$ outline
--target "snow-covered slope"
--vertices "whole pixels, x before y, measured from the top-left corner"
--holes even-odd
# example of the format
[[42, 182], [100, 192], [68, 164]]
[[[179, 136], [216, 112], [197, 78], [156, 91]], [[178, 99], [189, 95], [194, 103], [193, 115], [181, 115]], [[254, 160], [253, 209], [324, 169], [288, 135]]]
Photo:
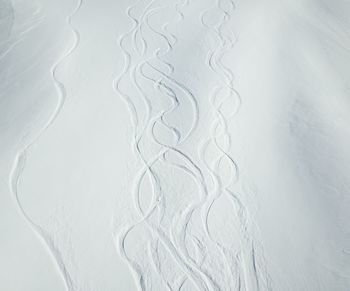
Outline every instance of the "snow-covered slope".
[[247, 290], [309, 291], [350, 290], [350, 98], [350, 2], [343, 0], [266, 1], [246, 0], [0, 0], [0, 275], [1, 290], [105, 291], [114, 290]]

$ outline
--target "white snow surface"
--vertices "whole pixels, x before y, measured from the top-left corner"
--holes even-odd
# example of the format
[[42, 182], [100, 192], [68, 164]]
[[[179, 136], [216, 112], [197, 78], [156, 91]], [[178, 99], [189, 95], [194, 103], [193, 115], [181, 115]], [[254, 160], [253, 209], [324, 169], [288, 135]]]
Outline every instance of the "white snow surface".
[[134, 290], [173, 291], [211, 290], [264, 291], [350, 291], [350, 0], [0, 0], [0, 291], [130, 291]]

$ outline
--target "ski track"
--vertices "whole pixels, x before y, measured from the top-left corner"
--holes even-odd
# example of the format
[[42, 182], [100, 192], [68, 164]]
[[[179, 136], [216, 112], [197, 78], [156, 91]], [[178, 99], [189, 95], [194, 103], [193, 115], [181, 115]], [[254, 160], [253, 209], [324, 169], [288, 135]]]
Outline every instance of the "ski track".
[[[240, 180], [238, 165], [230, 154], [232, 139], [228, 123], [238, 114], [241, 103], [241, 97], [234, 87], [234, 76], [232, 70], [223, 63], [224, 56], [233, 49], [236, 40], [232, 34], [227, 31], [235, 6], [232, 0], [215, 0], [210, 7], [202, 12], [199, 18], [203, 27], [217, 44], [209, 53], [205, 64], [218, 79], [209, 100], [214, 117], [210, 127], [210, 134], [198, 146], [198, 155], [204, 166], [203, 170], [195, 161], [195, 157], [185, 152], [182, 146], [187, 142], [198, 125], [199, 117], [199, 105], [196, 97], [189, 87], [175, 78], [175, 65], [165, 59], [175, 49], [180, 39], [169, 29], [170, 24], [180, 24], [185, 18], [184, 10], [190, 3], [186, 1], [158, 5], [156, 0], [139, 0], [126, 9], [126, 13], [133, 25], [130, 30], [121, 35], [118, 42], [124, 56], [124, 68], [113, 84], [113, 88], [125, 103], [129, 111], [133, 133], [131, 143], [134, 155], [141, 165], [131, 184], [130, 193], [132, 197], [134, 213], [130, 215], [128, 224], [112, 229], [113, 240], [119, 253], [129, 266], [140, 290], [153, 290], [153, 284], [162, 284], [162, 288], [169, 290], [180, 290], [188, 283], [198, 290], [245, 290], [249, 291], [270, 290], [266, 273], [261, 244], [255, 236], [254, 223], [238, 187]], [[166, 224], [169, 186], [162, 180], [162, 171], [169, 167], [180, 172], [194, 182], [197, 195], [189, 205], [177, 211], [170, 224]], [[232, 221], [238, 229], [239, 237], [231, 237], [232, 241], [238, 241], [239, 249], [233, 249], [231, 245], [222, 245], [211, 233], [209, 225], [209, 215], [220, 215], [213, 212], [213, 204], [224, 195], [230, 201], [236, 218]], [[185, 129], [169, 123], [167, 117], [176, 116], [185, 100], [191, 104], [191, 118], [185, 118], [187, 123]], [[147, 248], [139, 254], [138, 248], [143, 249], [143, 244], [127, 245], [127, 237], [141, 228], [145, 232], [138, 235], [147, 236]], [[155, 26], [151, 23], [153, 18], [170, 8], [177, 19]], [[146, 208], [142, 203], [142, 186], [146, 178], [151, 182], [152, 194]], [[206, 23], [205, 16], [214, 9], [219, 10], [222, 15], [221, 20], [213, 26]], [[179, 278], [184, 276], [180, 284], [171, 281], [163, 271], [163, 265], [173, 270]], [[165, 100], [169, 101], [171, 105], [158, 108], [154, 94], [150, 87]], [[172, 139], [164, 141], [156, 130], [159, 126], [171, 133]], [[229, 180], [222, 176], [219, 169], [224, 163], [225, 171], [229, 171]], [[197, 226], [193, 234], [192, 225], [199, 214], [202, 224]], [[160, 246], [166, 252], [167, 260], [160, 260], [159, 253]], [[123, 82], [131, 83], [135, 90], [123, 90]], [[210, 146], [215, 148], [216, 156], [208, 156], [207, 151]], [[187, 244], [190, 240], [197, 253], [196, 259]], [[208, 173], [213, 183], [213, 187], [209, 188], [205, 173]], [[230, 114], [225, 113], [224, 107], [232, 104]], [[160, 39], [155, 49], [150, 41]], [[145, 143], [152, 151], [143, 149]], [[222, 269], [216, 271], [215, 266]], [[171, 157], [177, 158], [173, 162]]]
[[[149, 217], [159, 204], [159, 198], [155, 199], [158, 201], [148, 214], [143, 213], [140, 206], [137, 202], [139, 199], [137, 198], [135, 207], [143, 217], [137, 224], [146, 221], [148, 227], [152, 230], [153, 234], [156, 234], [169, 251], [173, 257], [184, 271], [191, 277], [193, 281], [200, 289], [207, 288], [202, 286], [202, 281], [197, 273], [199, 269], [192, 265], [179, 253], [174, 244], [160, 228], [149, 223], [146, 219]], [[166, 114], [171, 112], [176, 108], [178, 103], [175, 96], [174, 92], [172, 92], [172, 100], [175, 100], [172, 107], [158, 114], [153, 120], [152, 133], [152, 137], [155, 142], [165, 148], [165, 150], [161, 151], [154, 161], [157, 162], [161, 156], [162, 156], [172, 148], [158, 141], [153, 132], [154, 126], [157, 121], [161, 121], [165, 126], [177, 134], [177, 141], [179, 144], [180, 134], [178, 130], [165, 124], [163, 118]], [[130, 12], [132, 7], [127, 8], [127, 15], [132, 19], [135, 25], [129, 33], [132, 34], [133, 41], [137, 52], [141, 55], [143, 55], [147, 49], [147, 45], [145, 41], [141, 42], [146, 49], [144, 50], [137, 49], [137, 41], [136, 36], [139, 31], [143, 41], [144, 40], [142, 33], [142, 22], [144, 17], [147, 13], [147, 9], [151, 7], [154, 1], [151, 1], [146, 7], [141, 17], [141, 21], [131, 16]], [[119, 88], [119, 83], [123, 77], [126, 75], [130, 68], [130, 54], [122, 45], [123, 41], [128, 33], [121, 37], [120, 42], [121, 47], [124, 52], [126, 61], [126, 66], [121, 76], [117, 82], [116, 87], [117, 91], [121, 94], [134, 115], [132, 116], [132, 120], [138, 120], [136, 111], [136, 107], [132, 102], [127, 94], [123, 93]], [[144, 164], [153, 181], [158, 181], [150, 166], [143, 156], [138, 146], [137, 130], [138, 126], [137, 122], [133, 122], [135, 130], [134, 137], [134, 144], [137, 154]], [[120, 243], [121, 253], [133, 268], [137, 277], [142, 278], [138, 267], [127, 256], [124, 244], [126, 236], [136, 224], [134, 224], [121, 236], [121, 245]], [[149, 66], [182, 89], [186, 93], [188, 94], [193, 102], [193, 94], [183, 85], [173, 79], [168, 75], [154, 67], [150, 62], [146, 62]], [[145, 77], [145, 74], [142, 74], [145, 79], [151, 80], [158, 89], [162, 86], [171, 92], [170, 88], [166, 86], [160, 81]], [[168, 50], [173, 49], [166, 35], [158, 32], [151, 28], [151, 30], [165, 39], [168, 45]], [[135, 181], [136, 186], [140, 184], [142, 180], [140, 179]], [[156, 53], [156, 58], [161, 61], [158, 50]], [[168, 65], [172, 74], [173, 68]], [[195, 120], [190, 132], [194, 129]], [[147, 15], [147, 25], [150, 27]], [[137, 84], [135, 77], [133, 84]], [[141, 91], [139, 86], [137, 86], [139, 92]], [[141, 133], [141, 137], [144, 132], [144, 128]], [[148, 123], [151, 121], [147, 118]], [[197, 119], [197, 114], [194, 118]], [[152, 109], [146, 111], [150, 112]], [[163, 194], [159, 193], [158, 196]], [[144, 288], [140, 286], [142, 290]]]
[[[202, 25], [212, 32], [221, 43], [216, 49], [209, 53], [209, 57], [207, 61], [207, 66], [222, 79], [223, 86], [214, 89], [210, 102], [215, 113], [215, 118], [212, 126], [211, 137], [205, 141], [201, 152], [201, 156], [207, 169], [211, 173], [215, 186], [213, 192], [212, 198], [208, 200], [208, 206], [205, 211], [206, 231], [213, 241], [214, 239], [209, 233], [208, 221], [212, 206], [221, 195], [227, 195], [230, 199], [234, 206], [240, 223], [240, 244], [239, 259], [242, 263], [243, 274], [246, 290], [272, 290], [266, 277], [261, 279], [262, 285], [259, 280], [261, 270], [265, 268], [262, 254], [259, 259], [261, 266], [257, 265], [254, 237], [251, 232], [252, 224], [248, 217], [248, 211], [238, 196], [234, 192], [230, 190], [230, 184], [224, 185], [217, 169], [220, 162], [224, 157], [230, 163], [236, 174], [235, 180], [230, 183], [236, 184], [239, 180], [239, 170], [237, 165], [229, 153], [231, 145], [231, 137], [228, 128], [228, 121], [238, 113], [241, 102], [241, 98], [239, 94], [235, 89], [233, 85], [234, 81], [234, 76], [231, 70], [222, 63], [222, 58], [234, 45], [236, 40], [223, 33], [224, 25], [229, 22], [231, 17], [229, 12], [222, 7], [222, 0], [216, 0], [216, 6], [223, 14], [222, 20], [216, 26], [211, 27], [205, 23], [204, 19], [205, 15], [210, 9], [203, 12], [201, 16], [201, 21]], [[216, 161], [213, 160], [214, 168], [206, 161], [205, 153], [206, 147], [212, 142], [220, 154]], [[231, 115], [226, 117], [221, 108], [227, 98], [236, 98], [236, 108]], [[220, 92], [225, 86], [229, 91], [228, 97], [217, 105], [217, 98]], [[220, 143], [219, 138], [221, 134], [227, 138], [226, 145]], [[218, 244], [226, 260], [228, 255], [224, 255], [229, 251], [222, 246]], [[228, 1], [233, 11], [236, 7], [232, 1]], [[241, 284], [239, 281], [238, 290], [241, 290]]]
[[[57, 68], [71, 55], [79, 44], [80, 39], [79, 36], [79, 32], [72, 26], [71, 21], [72, 17], [76, 14], [82, 5], [82, 0], [79, 0], [74, 10], [66, 19], [67, 24], [72, 30], [75, 39], [72, 47], [59, 58], [54, 65], [51, 71], [53, 81], [58, 93], [58, 97], [59, 99], [56, 107], [52, 115], [46, 125], [38, 132], [34, 138], [17, 153], [9, 178], [10, 190], [14, 198], [17, 207], [21, 215], [32, 230], [45, 246], [53, 259], [65, 284], [66, 290], [71, 291], [77, 290], [77, 288], [67, 269], [63, 259], [63, 256], [48, 232], [38, 224], [32, 220], [25, 210], [20, 200], [18, 190], [18, 186], [20, 179], [25, 167], [25, 162], [27, 154], [31, 147], [40, 137], [54, 122], [58, 115], [61, 111], [65, 101], [67, 94], [64, 84], [60, 82], [56, 75]], [[36, 26], [40, 22], [35, 22], [32, 26], [22, 33], [27, 33]], [[36, 10], [35, 15], [39, 14], [40, 10]], [[16, 44], [21, 40], [17, 40], [15, 44]]]

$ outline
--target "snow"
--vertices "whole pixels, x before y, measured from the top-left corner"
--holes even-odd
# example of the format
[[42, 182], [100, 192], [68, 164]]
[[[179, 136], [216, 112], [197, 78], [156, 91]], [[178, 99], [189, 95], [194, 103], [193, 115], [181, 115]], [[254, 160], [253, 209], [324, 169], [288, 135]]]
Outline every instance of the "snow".
[[308, 291], [350, 290], [350, 128], [349, 100], [350, 68], [350, 2], [343, 0], [266, 1], [248, 0], [99, 0], [0, 0], [0, 230], [0, 290], [25, 291], [194, 290], [257, 290]]

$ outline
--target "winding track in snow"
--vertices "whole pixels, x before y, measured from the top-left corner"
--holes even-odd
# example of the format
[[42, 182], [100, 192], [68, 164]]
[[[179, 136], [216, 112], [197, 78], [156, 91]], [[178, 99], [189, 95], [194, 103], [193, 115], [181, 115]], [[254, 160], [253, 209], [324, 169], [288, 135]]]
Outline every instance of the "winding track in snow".
[[[239, 170], [238, 166], [230, 154], [231, 142], [231, 135], [228, 129], [228, 121], [238, 113], [242, 102], [241, 97], [234, 87], [234, 76], [232, 70], [222, 62], [222, 58], [233, 48], [236, 41], [233, 37], [224, 32], [225, 24], [229, 22], [231, 17], [230, 13], [236, 8], [232, 0], [226, 1], [230, 8], [226, 10], [222, 0], [215, 0], [214, 8], [222, 12], [223, 16], [220, 22], [213, 26], [208, 25], [204, 20], [206, 13], [210, 12], [210, 8], [201, 14], [201, 23], [205, 27], [217, 38], [220, 44], [208, 54], [207, 65], [214, 73], [218, 75], [223, 84], [214, 88], [210, 101], [215, 117], [212, 123], [211, 137], [204, 141], [200, 154], [205, 165], [210, 173], [215, 185], [211, 195], [204, 213], [206, 224], [206, 231], [214, 242], [215, 238], [209, 232], [208, 220], [214, 204], [216, 200], [225, 195], [229, 198], [233, 205], [239, 222], [240, 239], [240, 249], [238, 253], [232, 255], [230, 250], [219, 244], [218, 244], [224, 257], [235, 255], [238, 259], [237, 264], [242, 271], [232, 275], [239, 276], [235, 290], [241, 290], [242, 286], [241, 277], [240, 273], [243, 272], [244, 286], [245, 290], [271, 290], [268, 276], [265, 272], [265, 264], [261, 248], [257, 256], [255, 237], [253, 231], [254, 223], [251, 219], [247, 206], [245, 206], [236, 190], [231, 190], [231, 186], [236, 184], [239, 180]], [[231, 176], [235, 176], [225, 183], [220, 175], [218, 168], [224, 158], [231, 168]], [[206, 159], [205, 151], [210, 144], [214, 145], [219, 154], [217, 159], [211, 164]], [[226, 101], [230, 98], [234, 100], [236, 105], [230, 116], [226, 116], [222, 109]], [[226, 89], [229, 93], [226, 98], [218, 99], [221, 92]], [[231, 268], [228, 259], [226, 267]]]
[[[163, 37], [168, 45], [168, 51], [172, 50], [172, 45], [168, 37], [164, 34], [151, 27], [149, 23], [149, 14], [154, 13], [156, 9], [148, 10], [152, 5], [154, 1], [150, 1], [144, 10], [139, 20], [131, 15], [132, 6], [127, 9], [127, 13], [134, 23], [134, 27], [128, 32], [121, 36], [119, 43], [125, 55], [125, 67], [120, 77], [116, 81], [115, 88], [127, 103], [133, 123], [134, 130], [134, 140], [133, 144], [137, 154], [144, 164], [144, 169], [141, 170], [140, 176], [135, 178], [136, 192], [135, 207], [138, 211], [141, 217], [140, 221], [129, 226], [119, 238], [119, 251], [132, 267], [140, 283], [141, 289], [143, 289], [142, 275], [136, 262], [132, 262], [128, 257], [125, 250], [125, 239], [129, 232], [139, 223], [146, 222], [153, 234], [157, 235], [172, 256], [178, 263], [181, 268], [189, 275], [200, 290], [208, 290], [208, 280], [203, 286], [203, 276], [206, 277], [201, 270], [184, 256], [184, 253], [175, 246], [174, 242], [159, 226], [153, 225], [147, 220], [159, 205], [161, 198], [161, 191], [159, 191], [159, 182], [152, 168], [153, 164], [159, 161], [160, 158], [170, 151], [176, 151], [188, 159], [183, 153], [173, 147], [160, 142], [157, 138], [153, 130], [156, 123], [160, 122], [169, 129], [173, 131], [177, 137], [176, 145], [186, 140], [196, 126], [198, 113], [198, 107], [195, 99], [192, 93], [183, 85], [166, 73], [157, 68], [148, 61], [141, 63], [141, 67], [147, 65], [156, 72], [160, 74], [162, 78], [181, 89], [190, 99], [194, 110], [194, 122], [183, 139], [178, 129], [170, 126], [164, 122], [164, 115], [172, 113], [179, 104], [175, 92], [162, 81], [153, 79], [145, 75], [141, 68], [140, 72], [143, 77], [153, 82], [155, 87], [159, 89], [163, 88], [168, 93], [168, 97], [173, 100], [173, 104], [168, 110], [164, 110], [150, 120], [149, 116], [146, 118], [147, 122], [152, 124], [151, 129], [153, 141], [164, 148], [154, 158], [152, 162], [146, 161], [138, 146], [138, 144], [148, 124], [143, 127], [139, 136], [137, 132], [139, 124], [136, 107], [129, 96], [119, 88], [119, 84], [124, 76], [126, 76], [130, 69], [131, 54], [127, 49], [123, 47], [123, 43], [129, 33], [132, 37], [135, 49], [142, 57], [147, 49], [147, 44], [142, 34], [142, 21], [146, 17], [146, 23], [153, 32]], [[144, 213], [139, 204], [139, 187], [145, 174], [148, 173], [153, 181], [154, 187], [158, 189], [158, 194], [154, 195], [155, 199], [153, 207], [151, 207], [148, 213]], [[142, 94], [146, 105], [150, 107], [150, 102], [146, 99], [145, 94], [137, 83], [134, 72], [133, 75], [133, 83]], [[163, 61], [160, 56], [159, 50], [154, 54], [157, 59], [167, 65], [170, 70], [170, 75], [173, 71], [173, 66]], [[137, 44], [137, 34], [140, 37], [142, 46], [141, 49]], [[147, 113], [151, 112], [153, 108], [147, 108]], [[180, 21], [184, 18], [180, 15]], [[135, 66], [139, 68], [140, 64]], [[176, 11], [178, 9], [176, 3]], [[133, 6], [137, 5], [140, 1]]]
[[58, 68], [64, 61], [67, 58], [71, 55], [79, 44], [80, 40], [79, 33], [71, 24], [72, 17], [78, 12], [82, 5], [82, 0], [79, 0], [75, 8], [72, 12], [66, 19], [67, 24], [71, 29], [74, 35], [74, 42], [70, 49], [65, 52], [56, 62], [52, 68], [51, 75], [52, 73], [52, 78], [58, 93], [58, 103], [53, 113], [47, 123], [28, 144], [17, 153], [9, 178], [10, 190], [20, 213], [33, 231], [46, 247], [58, 268], [64, 282], [65, 286], [68, 291], [72, 291], [77, 290], [73, 280], [70, 275], [63, 260], [62, 254], [56, 246], [55, 243], [48, 232], [38, 224], [32, 220], [25, 210], [19, 197], [18, 186], [22, 172], [23, 173], [25, 166], [26, 155], [30, 148], [53, 123], [63, 108], [67, 94], [64, 84], [57, 78], [56, 73]]
[[[206, 169], [201, 169], [190, 156], [179, 147], [188, 140], [197, 126], [199, 115], [197, 99], [189, 88], [174, 78], [175, 65], [164, 59], [174, 48], [178, 41], [177, 36], [168, 30], [169, 23], [164, 23], [160, 29], [151, 26], [150, 19], [168, 5], [154, 7], [155, 0], [138, 0], [135, 4], [128, 7], [126, 13], [133, 23], [133, 27], [120, 36], [118, 43], [124, 55], [124, 68], [112, 86], [125, 102], [130, 114], [133, 131], [131, 144], [133, 152], [142, 165], [132, 182], [131, 192], [133, 199], [133, 207], [138, 218], [126, 225], [120, 230], [113, 229], [113, 236], [118, 251], [130, 267], [141, 290], [147, 290], [149, 270], [145, 271], [142, 266], [142, 258], [131, 258], [126, 249], [126, 238], [138, 226], [145, 225], [152, 235], [147, 253], [153, 269], [168, 290], [175, 290], [162, 271], [158, 253], [161, 244], [186, 276], [178, 287], [179, 291], [189, 279], [198, 290], [246, 290], [253, 291], [260, 290], [258, 275], [260, 266], [256, 260], [255, 244], [250, 233], [251, 223], [247, 209], [240, 197], [231, 187], [239, 181], [239, 168], [229, 152], [231, 147], [231, 137], [228, 127], [228, 121], [238, 113], [241, 101], [240, 95], [233, 86], [234, 76], [230, 68], [223, 63], [222, 59], [233, 47], [235, 43], [233, 36], [224, 32], [231, 19], [231, 14], [235, 7], [233, 1], [215, 0], [213, 6], [203, 12], [200, 18], [202, 25], [218, 40], [218, 46], [210, 52], [206, 65], [220, 79], [209, 101], [215, 116], [210, 134], [204, 141], [199, 155]], [[197, 187], [198, 197], [180, 212], [170, 225], [162, 226], [163, 218], [166, 210], [167, 191], [160, 178], [155, 167], [165, 165], [178, 169], [193, 180]], [[235, 251], [220, 244], [210, 232], [208, 221], [214, 202], [223, 195], [228, 196], [238, 220], [240, 249]], [[181, 104], [181, 95], [185, 96], [192, 106], [192, 122], [186, 132], [167, 122], [166, 117], [176, 113]], [[170, 101], [171, 105], [164, 109], [156, 110], [149, 92], [143, 88], [142, 82], [150, 82], [155, 90]], [[148, 209], [143, 209], [141, 202], [142, 183], [146, 177], [150, 179], [153, 191]], [[157, 36], [165, 42], [166, 50], [157, 49], [149, 56], [150, 47], [146, 33], [147, 29], [153, 39]], [[212, 9], [218, 9], [222, 14], [222, 19], [213, 27], [205, 23], [204, 15]], [[189, 232], [189, 226], [197, 213], [202, 214], [202, 227], [198, 238]], [[223, 266], [224, 278], [215, 278], [213, 266], [204, 267], [202, 263], [208, 257]], [[164, 126], [176, 139], [170, 142], [164, 141], [156, 133], [156, 126]], [[156, 144], [159, 148], [153, 156], [147, 158], [141, 147], [142, 140], [149, 144]], [[202, 259], [195, 259], [188, 248], [189, 239], [201, 253]], [[213, 145], [217, 152], [217, 157], [207, 162], [206, 147]], [[223, 162], [231, 176], [227, 182], [221, 175], [219, 168]], [[215, 187], [210, 191], [203, 170], [208, 171]], [[180, 21], [184, 20], [184, 13], [179, 8], [180, 4], [175, 2], [175, 10]], [[221, 109], [233, 100], [234, 105], [229, 116]], [[126, 80], [137, 90], [123, 90], [122, 83]], [[139, 16], [132, 14], [137, 7], [142, 9]], [[177, 157], [176, 163], [167, 159], [171, 156]], [[155, 212], [158, 211], [158, 222], [153, 221]], [[181, 6], [186, 7], [189, 1], [185, 1]], [[140, 110], [144, 110], [146, 114], [143, 118]], [[161, 68], [166, 66], [166, 72]], [[126, 45], [131, 41], [131, 46]]]

